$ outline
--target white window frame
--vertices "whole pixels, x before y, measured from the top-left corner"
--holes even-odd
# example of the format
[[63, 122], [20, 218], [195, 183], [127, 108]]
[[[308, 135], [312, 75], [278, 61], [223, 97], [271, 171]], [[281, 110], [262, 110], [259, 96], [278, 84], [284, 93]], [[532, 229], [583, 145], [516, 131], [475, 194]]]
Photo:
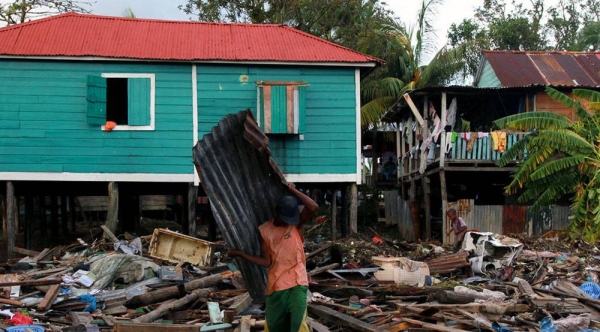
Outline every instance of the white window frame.
[[[102, 73], [100, 77], [107, 78], [150, 78], [150, 125], [142, 126], [120, 125], [115, 126], [112, 130], [115, 131], [151, 131], [155, 130], [155, 74], [137, 73]], [[105, 131], [105, 125], [101, 125], [101, 130]]]

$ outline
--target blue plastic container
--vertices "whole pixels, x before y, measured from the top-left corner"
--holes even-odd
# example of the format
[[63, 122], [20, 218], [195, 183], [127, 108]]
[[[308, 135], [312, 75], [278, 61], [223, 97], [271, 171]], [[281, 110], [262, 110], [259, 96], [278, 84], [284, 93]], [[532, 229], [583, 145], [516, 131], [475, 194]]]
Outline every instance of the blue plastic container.
[[600, 287], [598, 284], [591, 282], [585, 282], [580, 286], [581, 290], [587, 294], [594, 299], [599, 299], [600, 297]]
[[45, 330], [42, 326], [34, 325], [18, 325], [20, 326], [15, 326], [9, 327], [5, 330], [8, 332], [44, 332]]

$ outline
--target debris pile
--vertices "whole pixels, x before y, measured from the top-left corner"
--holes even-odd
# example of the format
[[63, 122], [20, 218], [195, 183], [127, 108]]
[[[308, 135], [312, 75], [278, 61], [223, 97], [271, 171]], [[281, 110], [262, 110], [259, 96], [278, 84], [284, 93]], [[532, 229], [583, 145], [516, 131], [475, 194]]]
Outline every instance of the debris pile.
[[[376, 239], [355, 235], [335, 243], [328, 241], [307, 241], [305, 249], [309, 268], [308, 321], [312, 331], [409, 331], [413, 330], [448, 331], [579, 331], [600, 329], [600, 288], [598, 281], [600, 258], [597, 247], [581, 242], [566, 243], [557, 239], [517, 239], [486, 233], [470, 233], [466, 238], [462, 251], [452, 253], [434, 243], [399, 243], [376, 234]], [[169, 331], [214, 331], [218, 330], [263, 331], [265, 326], [264, 304], [254, 303], [235, 264], [226, 258], [224, 246], [200, 240], [164, 229], [156, 229], [152, 236], [134, 237], [127, 234], [118, 238], [104, 228], [107, 239], [87, 243], [79, 238], [75, 244], [36, 252], [19, 248], [14, 249], [24, 258], [9, 261], [0, 275], [1, 328], [18, 327], [32, 331], [163, 331], [168, 323]]]

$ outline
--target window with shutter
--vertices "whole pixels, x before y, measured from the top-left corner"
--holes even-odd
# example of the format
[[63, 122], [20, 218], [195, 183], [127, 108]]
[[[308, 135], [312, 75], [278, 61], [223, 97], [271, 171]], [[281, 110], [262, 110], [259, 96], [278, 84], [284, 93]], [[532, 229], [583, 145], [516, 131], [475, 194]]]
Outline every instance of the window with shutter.
[[258, 112], [259, 124], [265, 133], [270, 134], [304, 134], [305, 130], [305, 108], [306, 82], [275, 82], [257, 81], [258, 93]]
[[155, 78], [154, 74], [136, 74], [106, 73], [101, 76], [88, 76], [87, 109], [87, 123], [93, 125], [104, 125], [109, 120], [117, 125], [111, 130], [154, 130], [155, 118]]

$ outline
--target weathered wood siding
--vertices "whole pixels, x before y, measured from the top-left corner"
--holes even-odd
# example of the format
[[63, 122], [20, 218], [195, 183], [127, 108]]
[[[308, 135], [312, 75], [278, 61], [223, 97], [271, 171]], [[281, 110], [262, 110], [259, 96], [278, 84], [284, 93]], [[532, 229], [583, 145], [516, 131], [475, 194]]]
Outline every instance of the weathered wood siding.
[[269, 135], [272, 153], [284, 173], [291, 174], [355, 174], [357, 169], [356, 142], [356, 127], [355, 72], [353, 68], [299, 67], [233, 66], [216, 65], [212, 66], [197, 66], [199, 122], [199, 137], [209, 132], [214, 125], [226, 114], [250, 108], [258, 121], [257, 106], [257, 90], [256, 81], [302, 81], [310, 84], [306, 88], [306, 111], [304, 140], [300, 140], [300, 135]]
[[[0, 172], [63, 172], [86, 173], [149, 173], [190, 174], [194, 171], [191, 160], [192, 134], [192, 92], [191, 65], [153, 64], [137, 64], [126, 62], [29, 61], [0, 60]], [[86, 84], [88, 75], [99, 75], [103, 73], [151, 73], [156, 75], [156, 101], [155, 106], [156, 126], [154, 131], [123, 131], [103, 132], [99, 125], [86, 124]]]

